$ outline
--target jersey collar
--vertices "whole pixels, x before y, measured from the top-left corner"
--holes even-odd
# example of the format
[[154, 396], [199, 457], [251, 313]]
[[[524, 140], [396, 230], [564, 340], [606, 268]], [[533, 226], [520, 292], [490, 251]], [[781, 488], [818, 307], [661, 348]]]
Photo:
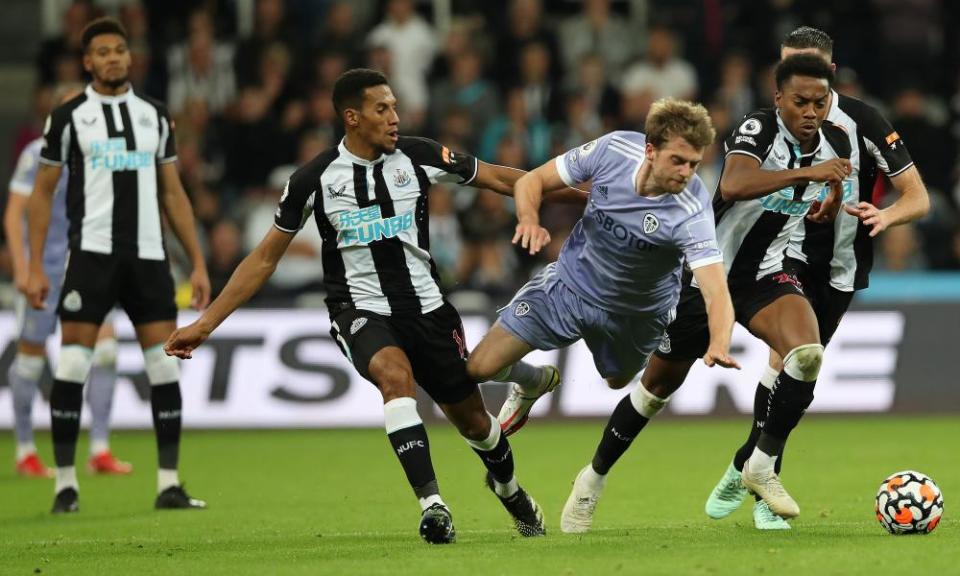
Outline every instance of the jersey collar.
[[[778, 126], [785, 139], [793, 146], [799, 147], [800, 143], [792, 134], [782, 121], [779, 110], [777, 110], [776, 113]], [[817, 146], [811, 151], [804, 154], [800, 154], [801, 157], [811, 156], [817, 154], [820, 150], [824, 140], [821, 126], [817, 133]]]
[[85, 89], [85, 93], [89, 99], [107, 104], [126, 102], [129, 98], [133, 91], [131, 86], [128, 85], [127, 90], [121, 94], [114, 96], [102, 95], [92, 88], [92, 84], [88, 84]]
[[364, 159], [355, 155], [349, 151], [345, 145], [345, 138], [343, 138], [337, 147], [340, 155], [354, 164], [365, 166], [372, 166], [384, 161], [387, 157], [384, 153], [378, 158], [372, 161]]
[[830, 110], [828, 111], [827, 120], [834, 121], [834, 119], [838, 118], [840, 113], [839, 104], [839, 94], [835, 90], [831, 89], [831, 101]]

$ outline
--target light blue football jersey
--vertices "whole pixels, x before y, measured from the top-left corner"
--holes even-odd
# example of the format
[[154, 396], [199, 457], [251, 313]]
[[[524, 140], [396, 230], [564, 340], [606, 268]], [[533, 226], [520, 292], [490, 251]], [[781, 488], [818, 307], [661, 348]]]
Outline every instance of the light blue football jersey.
[[681, 193], [649, 197], [640, 196], [636, 190], [636, 177], [644, 160], [645, 134], [618, 130], [570, 151], [556, 158], [556, 165], [562, 180], [570, 186], [593, 180], [588, 206], [563, 246], [557, 263], [562, 281], [584, 299], [603, 309], [622, 314], [662, 313], [674, 307], [678, 301], [684, 260], [691, 269], [722, 261], [722, 254], [718, 247], [710, 194], [696, 175]]
[[[55, 192], [44, 252], [44, 264], [47, 269], [56, 268], [63, 268], [68, 250], [68, 222], [66, 214], [66, 187], [68, 175], [68, 167], [64, 166]], [[20, 155], [9, 185], [10, 192], [20, 195], [30, 196], [33, 190], [41, 151], [43, 144], [43, 138], [39, 138], [29, 143], [23, 150]], [[24, 230], [24, 240], [25, 246], [29, 247], [29, 233], [25, 225]]]

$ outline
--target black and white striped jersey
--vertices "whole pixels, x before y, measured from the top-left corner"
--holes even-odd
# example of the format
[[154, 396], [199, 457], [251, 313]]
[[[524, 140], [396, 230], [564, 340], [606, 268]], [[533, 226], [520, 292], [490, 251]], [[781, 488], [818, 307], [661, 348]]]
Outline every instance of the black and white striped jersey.
[[70, 224], [68, 233], [71, 249], [105, 254], [122, 253], [149, 260], [165, 260], [159, 203], [158, 164], [176, 161], [174, 127], [163, 105], [130, 89], [118, 96], [104, 96], [88, 85], [84, 92], [55, 109], [46, 121], [40, 163], [69, 167], [67, 190], [67, 214]]
[[[724, 260], [730, 284], [745, 280], [754, 280], [781, 270], [786, 249], [792, 235], [803, 222], [814, 200], [819, 198], [823, 182], [810, 182], [805, 184], [784, 188], [759, 198], [741, 201], [723, 200], [719, 191], [715, 194], [714, 205], [718, 242], [724, 254]], [[817, 144], [814, 150], [805, 154], [801, 152], [799, 142], [787, 129], [776, 110], [771, 108], [759, 110], [748, 115], [724, 143], [725, 158], [733, 154], [743, 154], [756, 158], [763, 170], [779, 171], [815, 165], [836, 158], [849, 158], [851, 153], [849, 138], [843, 129], [829, 122], [824, 122], [817, 136]]]
[[425, 314], [442, 306], [443, 298], [437, 280], [436, 268], [429, 252], [429, 218], [427, 196], [431, 184], [438, 181], [455, 181], [466, 185], [476, 177], [478, 162], [474, 157], [452, 151], [429, 139], [414, 137], [400, 137], [395, 152], [370, 161], [357, 157], [348, 150], [343, 141], [336, 147], [322, 153], [295, 172], [287, 183], [276, 212], [275, 225], [282, 232], [297, 233], [312, 210], [322, 239], [322, 259], [327, 306], [331, 316], [349, 307], [395, 316]]
[[[853, 172], [844, 182], [844, 203], [855, 204], [861, 201], [871, 202], [874, 185], [881, 171], [889, 176], [896, 176], [914, 165], [903, 141], [887, 120], [873, 107], [859, 100], [833, 92], [828, 120], [846, 129], [851, 144]], [[805, 221], [791, 240], [787, 252], [788, 256], [807, 262], [817, 277], [828, 278], [832, 288], [847, 292], [866, 288], [873, 263], [873, 240], [869, 235], [870, 228], [862, 224], [858, 218], [841, 211], [834, 223], [822, 224]]]

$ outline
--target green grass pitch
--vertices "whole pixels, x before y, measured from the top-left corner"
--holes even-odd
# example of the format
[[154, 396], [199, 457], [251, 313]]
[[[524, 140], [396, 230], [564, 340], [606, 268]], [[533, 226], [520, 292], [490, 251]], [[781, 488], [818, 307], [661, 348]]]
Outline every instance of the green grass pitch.
[[[153, 437], [148, 433], [115, 432], [114, 452], [136, 464], [133, 477], [96, 479], [81, 472], [81, 513], [68, 517], [51, 517], [52, 482], [16, 478], [9, 464], [0, 469], [0, 574], [388, 574], [578, 575], [611, 574], [779, 575], [798, 574], [956, 574], [960, 568], [960, 521], [954, 516], [960, 492], [960, 462], [957, 457], [957, 418], [942, 417], [808, 418], [795, 433], [786, 455], [785, 484], [802, 506], [790, 532], [762, 533], [753, 530], [749, 504], [724, 521], [712, 521], [703, 514], [703, 502], [747, 430], [748, 421], [668, 421], [655, 423], [642, 434], [612, 474], [591, 534], [571, 537], [558, 531], [559, 515], [576, 471], [591, 457], [602, 423], [532, 423], [512, 440], [521, 483], [538, 499], [547, 516], [548, 536], [529, 540], [517, 537], [499, 503], [482, 486], [482, 465], [449, 425], [429, 426], [433, 457], [444, 498], [451, 507], [458, 530], [457, 544], [437, 547], [421, 543], [416, 531], [419, 510], [381, 430], [186, 432], [180, 474], [193, 494], [209, 501], [209, 511], [156, 513], [151, 507], [155, 488]], [[887, 536], [873, 516], [874, 494], [888, 473], [913, 467], [935, 478], [945, 495], [945, 518], [933, 534], [920, 537]], [[10, 433], [0, 441], [0, 453], [13, 460]], [[41, 450], [50, 455], [49, 436], [41, 436]]]

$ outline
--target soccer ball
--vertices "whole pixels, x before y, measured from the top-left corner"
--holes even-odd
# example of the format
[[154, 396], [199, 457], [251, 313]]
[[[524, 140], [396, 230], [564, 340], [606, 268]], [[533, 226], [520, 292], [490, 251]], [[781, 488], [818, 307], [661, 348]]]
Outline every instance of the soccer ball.
[[940, 521], [943, 511], [943, 498], [940, 490], [931, 478], [919, 472], [909, 470], [895, 473], [890, 476], [881, 484], [876, 497], [876, 515], [882, 526], [891, 534], [925, 534], [933, 531]]

